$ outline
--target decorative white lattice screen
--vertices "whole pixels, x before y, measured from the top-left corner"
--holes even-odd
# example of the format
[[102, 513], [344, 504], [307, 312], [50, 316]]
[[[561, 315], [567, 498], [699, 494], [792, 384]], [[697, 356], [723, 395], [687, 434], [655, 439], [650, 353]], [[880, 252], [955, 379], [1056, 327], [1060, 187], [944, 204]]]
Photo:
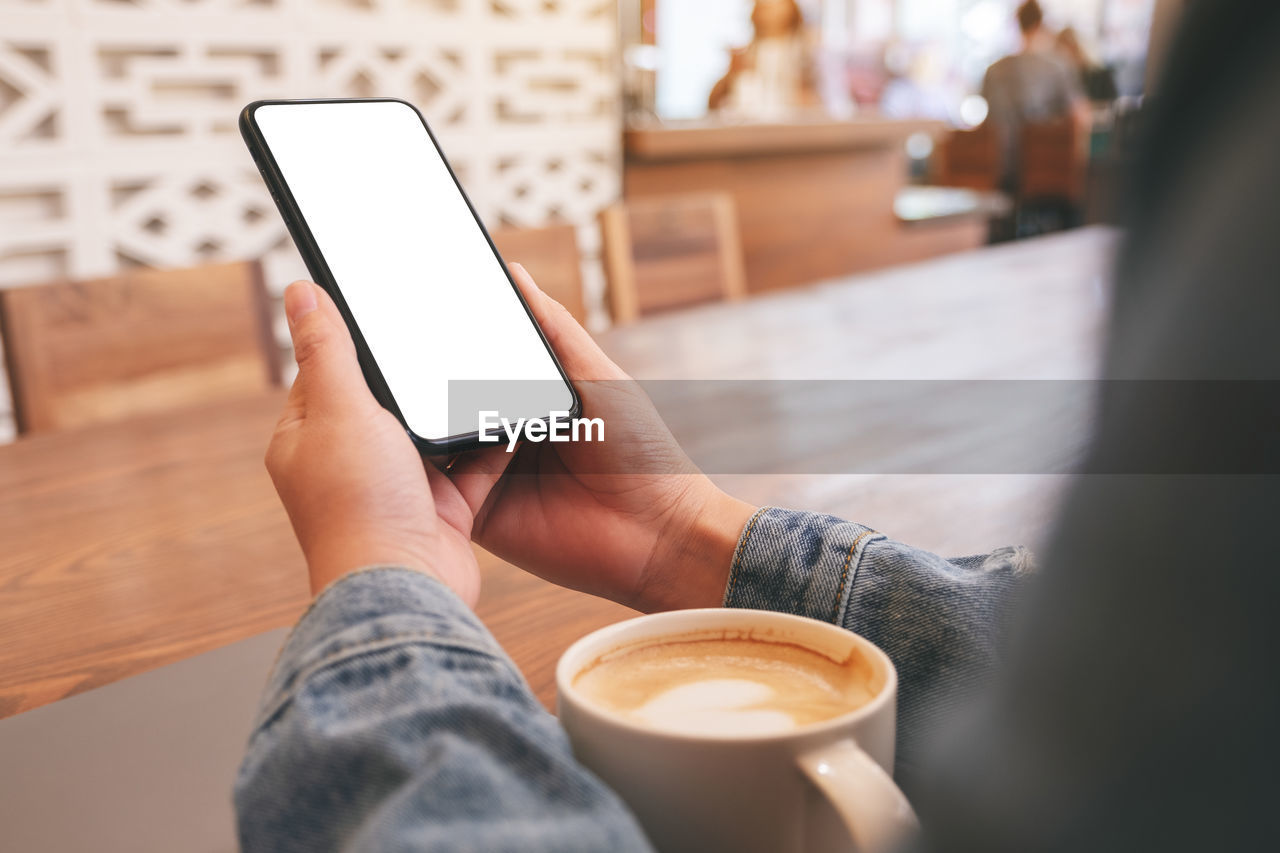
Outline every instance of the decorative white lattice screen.
[[[559, 219], [587, 225], [620, 191], [615, 0], [0, 0], [0, 287], [104, 275], [124, 265], [184, 266], [210, 260], [264, 257], [268, 279], [276, 290], [305, 271], [237, 134], [236, 118], [243, 103], [269, 97], [399, 96], [423, 109], [486, 223], [533, 226]], [[12, 434], [8, 390], [0, 386], [0, 440]], [[596, 252], [594, 228], [580, 228], [587, 256]]]

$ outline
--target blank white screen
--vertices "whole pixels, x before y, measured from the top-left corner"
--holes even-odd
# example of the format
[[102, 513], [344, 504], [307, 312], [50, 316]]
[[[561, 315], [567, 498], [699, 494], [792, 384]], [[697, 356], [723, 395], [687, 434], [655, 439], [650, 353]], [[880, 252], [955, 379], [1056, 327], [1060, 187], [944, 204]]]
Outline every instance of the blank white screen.
[[570, 409], [573, 398], [415, 110], [397, 102], [262, 105], [254, 111], [258, 127], [409, 427], [419, 436], [437, 440], [476, 431], [479, 411], [449, 412], [449, 380], [543, 380], [490, 405], [508, 417], [533, 417]]

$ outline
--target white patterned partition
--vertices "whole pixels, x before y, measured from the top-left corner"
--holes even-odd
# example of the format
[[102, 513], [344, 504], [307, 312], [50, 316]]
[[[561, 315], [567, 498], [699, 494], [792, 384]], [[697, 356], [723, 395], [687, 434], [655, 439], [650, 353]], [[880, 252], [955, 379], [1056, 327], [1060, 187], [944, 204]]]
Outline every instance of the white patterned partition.
[[[0, 0], [0, 287], [102, 275], [125, 265], [185, 266], [208, 260], [264, 257], [273, 288], [305, 273], [235, 128], [238, 109], [251, 100], [274, 97], [399, 96], [423, 109], [486, 223], [533, 226], [561, 219], [586, 225], [620, 192], [615, 0]], [[0, 438], [12, 432], [7, 389], [0, 388]], [[597, 251], [594, 228], [581, 228], [587, 255]], [[600, 289], [589, 263], [589, 288]]]

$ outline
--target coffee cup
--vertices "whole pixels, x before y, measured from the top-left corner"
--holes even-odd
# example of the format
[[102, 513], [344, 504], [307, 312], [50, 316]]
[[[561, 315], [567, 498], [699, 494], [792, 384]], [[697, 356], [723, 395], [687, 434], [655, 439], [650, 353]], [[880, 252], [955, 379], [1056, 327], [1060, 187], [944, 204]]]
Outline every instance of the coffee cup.
[[914, 812], [892, 780], [897, 677], [890, 659], [870, 641], [828, 623], [782, 613], [739, 609], [704, 609], [653, 614], [608, 626], [579, 640], [564, 653], [557, 666], [558, 712], [578, 759], [623, 797], [658, 850], [823, 853], [884, 850], [917, 828]]

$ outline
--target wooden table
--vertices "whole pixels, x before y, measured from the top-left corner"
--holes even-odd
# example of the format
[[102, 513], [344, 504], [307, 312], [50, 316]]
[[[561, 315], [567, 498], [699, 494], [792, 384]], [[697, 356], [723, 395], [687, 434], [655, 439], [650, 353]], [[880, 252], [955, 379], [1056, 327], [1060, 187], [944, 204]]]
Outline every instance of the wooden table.
[[[295, 621], [309, 599], [303, 561], [260, 460], [282, 398], [269, 396], [155, 416], [101, 428], [24, 439], [0, 449], [0, 715], [8, 716]], [[624, 367], [640, 378], [1084, 378], [1093, 374], [1098, 332], [1105, 314], [1105, 280], [1114, 234], [1088, 228], [1071, 234], [997, 248], [738, 303], [680, 312], [603, 334], [600, 342]], [[867, 523], [895, 537], [947, 553], [968, 553], [1041, 537], [1062, 479], [1055, 476], [741, 475], [717, 478], [745, 500], [831, 512]], [[627, 608], [548, 585], [482, 552], [484, 587], [478, 611], [548, 705], [553, 701], [553, 666], [561, 651], [581, 634], [631, 614]]]

